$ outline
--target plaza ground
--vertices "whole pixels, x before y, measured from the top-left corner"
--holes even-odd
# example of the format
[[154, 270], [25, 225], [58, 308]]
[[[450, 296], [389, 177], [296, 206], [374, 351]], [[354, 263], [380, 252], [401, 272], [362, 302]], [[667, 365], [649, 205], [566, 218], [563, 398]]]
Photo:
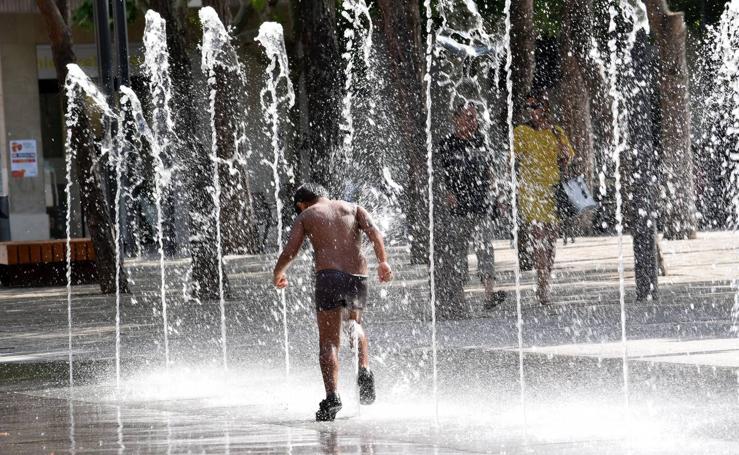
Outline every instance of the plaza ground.
[[[282, 306], [270, 283], [271, 257], [229, 257], [227, 263], [231, 291], [225, 305], [228, 371], [224, 371], [219, 302], [193, 302], [182, 299], [188, 264], [185, 259], [166, 263], [170, 368], [165, 368], [158, 263], [155, 258], [128, 262], [134, 293], [121, 297], [121, 378], [115, 383], [115, 296], [101, 296], [95, 286], [74, 286], [72, 335], [75, 387], [69, 388], [66, 288], [0, 289], [0, 454], [72, 453], [354, 453], [721, 454], [739, 454], [739, 390], [736, 371], [739, 366], [739, 341], [731, 329], [739, 255], [739, 239], [734, 232], [701, 233], [697, 240], [661, 242], [669, 274], [660, 280], [659, 301], [634, 302], [632, 242], [624, 238], [626, 325], [627, 344], [623, 345], [618, 273], [619, 254], [617, 238], [578, 238], [575, 244], [559, 244], [554, 281], [555, 311], [540, 308], [533, 299], [534, 272], [521, 274], [522, 333], [520, 351], [512, 252], [508, 241], [495, 242], [499, 287], [509, 293], [509, 301], [492, 311], [484, 311], [474, 256], [470, 257], [470, 281], [466, 289], [470, 317], [437, 323], [438, 367], [434, 386], [427, 274], [424, 267], [411, 265], [405, 247], [391, 247], [397, 280], [387, 287], [373, 281], [366, 321], [379, 397], [373, 406], [357, 408], [350, 353], [342, 353], [342, 394], [344, 409], [335, 423], [315, 423], [312, 418], [323, 391], [317, 364], [317, 338], [311, 300], [310, 257], [302, 257], [292, 270], [288, 305], [289, 373], [285, 371]], [[625, 390], [623, 353], [629, 357]]]

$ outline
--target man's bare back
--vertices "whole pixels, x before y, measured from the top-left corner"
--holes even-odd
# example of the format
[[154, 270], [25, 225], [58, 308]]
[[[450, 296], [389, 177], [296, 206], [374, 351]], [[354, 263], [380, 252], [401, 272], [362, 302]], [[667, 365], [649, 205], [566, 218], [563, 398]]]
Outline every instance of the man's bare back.
[[289, 238], [275, 267], [275, 286], [284, 287], [288, 282], [280, 283], [289, 264], [298, 253], [305, 238], [309, 239], [315, 252], [315, 271], [335, 270], [354, 275], [368, 275], [367, 260], [361, 249], [362, 233], [366, 234], [372, 243], [379, 263], [378, 274], [381, 281], [390, 281], [392, 273], [388, 264], [381, 233], [373, 224], [367, 211], [360, 206], [343, 201], [320, 197], [313, 203], [305, 204], [293, 225]]
[[361, 249], [362, 233], [373, 226], [365, 210], [359, 206], [338, 200], [321, 200], [301, 213], [295, 223], [301, 223], [305, 233], [312, 245], [315, 252], [315, 271], [326, 270], [335, 270], [358, 275], [367, 275], [367, 261]]

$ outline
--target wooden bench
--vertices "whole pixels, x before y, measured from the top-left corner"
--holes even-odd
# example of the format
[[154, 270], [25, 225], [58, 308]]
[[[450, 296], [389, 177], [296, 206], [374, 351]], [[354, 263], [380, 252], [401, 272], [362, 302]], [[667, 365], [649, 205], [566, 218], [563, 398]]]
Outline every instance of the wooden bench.
[[[61, 285], [66, 284], [66, 266], [67, 262], [66, 247], [66, 239], [58, 240], [26, 241], [18, 241], [0, 242], [0, 282], [5, 286], [38, 286]], [[92, 242], [89, 238], [71, 239], [72, 284], [94, 283], [98, 280], [95, 265], [95, 252]]]

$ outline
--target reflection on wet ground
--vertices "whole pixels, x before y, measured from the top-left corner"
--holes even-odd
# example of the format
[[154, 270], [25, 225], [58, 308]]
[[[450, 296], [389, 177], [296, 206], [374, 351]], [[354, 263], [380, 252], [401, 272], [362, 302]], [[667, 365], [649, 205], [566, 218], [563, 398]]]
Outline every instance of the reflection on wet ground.
[[35, 397], [23, 394], [1, 393], [0, 406], [3, 413], [0, 446], [4, 454], [77, 453], [286, 453], [365, 454], [388, 453], [431, 453], [453, 453], [453, 451], [399, 441], [383, 441], [382, 436], [342, 434], [339, 425], [326, 424], [319, 428], [312, 429], [279, 424], [275, 425], [245, 422], [227, 415], [221, 417], [133, 408], [107, 404], [94, 404], [76, 401]]
[[[322, 390], [316, 358], [314, 317], [311, 303], [307, 264], [298, 264], [290, 300], [291, 377], [286, 380], [282, 368], [281, 321], [268, 280], [269, 258], [229, 258], [234, 296], [227, 304], [230, 371], [221, 371], [217, 306], [183, 302], [180, 283], [184, 261], [170, 263], [172, 366], [168, 374], [163, 367], [156, 263], [133, 262], [129, 265], [136, 292], [123, 300], [122, 352], [123, 380], [117, 392], [112, 374], [114, 335], [112, 300], [90, 287], [74, 287], [74, 347], [76, 388], [67, 388], [65, 289], [0, 290], [0, 454], [76, 453], [316, 453], [339, 454], [453, 453], [548, 454], [739, 454], [737, 382], [739, 343], [730, 332], [734, 290], [728, 284], [736, 269], [736, 238], [730, 233], [703, 234], [698, 241], [662, 243], [671, 275], [662, 280], [662, 300], [637, 304], [628, 290], [627, 326], [630, 373], [629, 410], [626, 414], [615, 258], [614, 239], [582, 239], [560, 250], [555, 274], [556, 313], [544, 312], [529, 299], [533, 273], [524, 273], [524, 410], [521, 405], [515, 305], [511, 301], [491, 312], [482, 311], [480, 285], [472, 278], [467, 288], [470, 308], [466, 319], [439, 322], [439, 395], [438, 418], [431, 395], [428, 310], [423, 266], [410, 266], [402, 249], [395, 249], [397, 281], [382, 294], [374, 285], [367, 320], [379, 396], [376, 404], [358, 410], [348, 354], [342, 356], [341, 392], [346, 406], [335, 423], [321, 424], [312, 421]], [[500, 288], [511, 290], [513, 256], [507, 242], [496, 242]]]
[[[678, 376], [675, 371], [656, 368], [633, 371], [628, 419], [624, 413], [624, 397], [618, 380], [620, 369], [617, 363], [578, 362], [574, 357], [527, 359], [526, 415], [522, 414], [513, 356], [469, 351], [449, 353], [442, 359], [438, 422], [423, 374], [416, 383], [384, 374], [378, 378], [379, 402], [358, 411], [349, 378], [343, 377], [344, 408], [334, 423], [316, 423], [312, 419], [321, 391], [317, 368], [297, 368], [287, 384], [279, 370], [235, 369], [225, 373], [215, 368], [188, 369], [136, 374], [125, 379], [117, 393], [112, 380], [77, 386], [42, 388], [27, 382], [17, 392], [0, 392], [0, 454], [72, 453], [270, 453], [387, 454], [407, 453], [592, 454], [726, 455], [739, 453], [739, 441], [734, 430], [739, 422], [739, 404], [736, 399], [736, 379], [691, 371]], [[394, 370], [411, 360], [394, 359]]]

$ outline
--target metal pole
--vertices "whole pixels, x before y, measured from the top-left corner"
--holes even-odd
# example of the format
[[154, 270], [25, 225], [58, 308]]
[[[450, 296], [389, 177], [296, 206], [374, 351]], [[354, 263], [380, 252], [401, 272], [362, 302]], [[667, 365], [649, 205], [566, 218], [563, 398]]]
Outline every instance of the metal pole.
[[[0, 241], [7, 241], [11, 240], [9, 209], [9, 157], [10, 153], [3, 153], [0, 159]], [[6, 110], [4, 105], [0, 104], [0, 137], [3, 141], [7, 138], [6, 133], [5, 121], [6, 115]], [[3, 89], [2, 65], [0, 62], [0, 96], [2, 95]]]
[[[115, 27], [116, 45], [117, 50], [116, 69], [117, 74], [116, 83], [116, 90], [119, 90], [122, 85], [130, 87], [129, 57], [127, 23], [126, 9], [125, 0], [113, 0], [113, 15]], [[115, 202], [119, 205], [119, 223], [118, 228], [121, 233], [119, 246], [126, 255], [131, 254], [134, 248], [133, 243], [132, 230], [129, 225], [129, 214], [125, 202], [119, 200]], [[128, 176], [128, 171], [129, 167], [126, 162], [123, 167], [123, 175], [120, 183], [125, 190], [130, 187]], [[126, 126], [122, 123], [117, 126], [122, 129]], [[117, 144], [117, 147], [124, 147], [124, 144]], [[124, 151], [120, 152], [125, 155]]]
[[[108, 0], [92, 0], [96, 37], [99, 75], [99, 83], [110, 107], [114, 109], [114, 87], [115, 83], [113, 69], [113, 61], [110, 22], [111, 17]], [[107, 203], [111, 220], [115, 219], [117, 201], [116, 196], [116, 176], [110, 160], [101, 160], [99, 169], [101, 173], [103, 189]], [[118, 147], [114, 142], [117, 136], [116, 129], [121, 126], [113, 119], [105, 117], [103, 123], [104, 138], [103, 143], [110, 147]], [[114, 7], [117, 8], [114, 0]]]
[[[113, 83], [112, 64], [112, 50], [109, 21], [110, 17], [108, 6], [108, 0], [93, 0], [93, 12], [95, 27], [98, 64], [98, 82], [105, 96], [109, 106], [112, 106]], [[112, 219], [114, 208], [115, 199], [111, 171], [110, 167], [105, 164], [102, 160], [100, 166], [100, 171], [102, 175], [103, 189]], [[111, 119], [105, 116], [103, 124], [104, 143], [111, 144], [112, 138]]]
[[107, 0], [93, 0], [93, 13], [95, 25], [99, 78], [99, 82], [109, 102], [113, 91], [112, 62], [112, 50], [109, 23], [110, 18]]
[[117, 60], [118, 86], [123, 85], [129, 86], [130, 81], [129, 68], [129, 60], [128, 41], [127, 24], [125, 0], [113, 0], [113, 13], [115, 25], [117, 50]]

